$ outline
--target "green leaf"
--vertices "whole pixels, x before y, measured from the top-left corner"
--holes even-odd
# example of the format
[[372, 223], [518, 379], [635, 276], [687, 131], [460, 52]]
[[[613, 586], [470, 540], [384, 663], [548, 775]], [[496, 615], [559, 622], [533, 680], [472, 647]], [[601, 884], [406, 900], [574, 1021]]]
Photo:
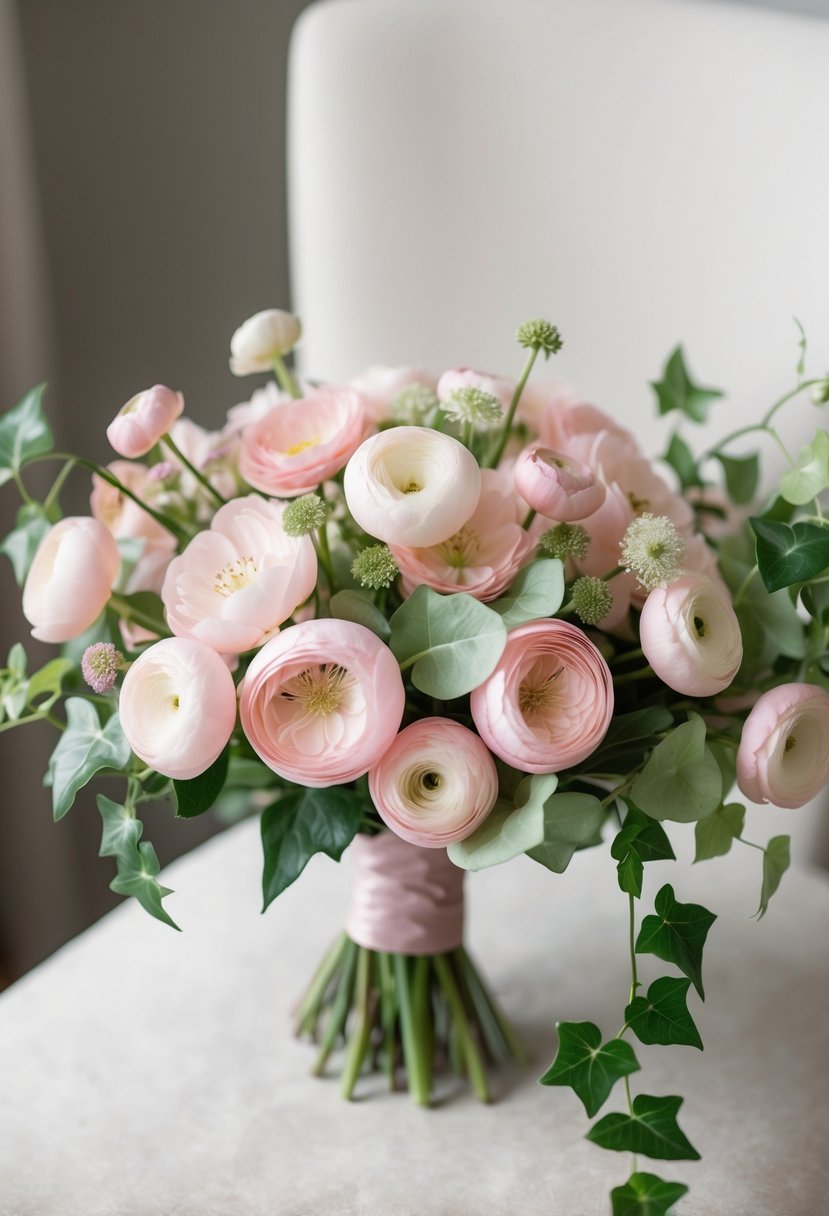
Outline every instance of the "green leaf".
[[543, 840], [540, 844], [527, 850], [527, 856], [556, 873], [564, 873], [577, 847], [586, 847], [595, 841], [605, 817], [605, 811], [600, 801], [592, 795], [574, 792], [555, 794], [544, 802]]
[[11, 563], [16, 581], [20, 587], [24, 584], [39, 545], [51, 525], [45, 513], [39, 504], [24, 504], [17, 512], [15, 528], [0, 541], [0, 552], [6, 555]]
[[612, 1206], [612, 1216], [667, 1216], [671, 1207], [688, 1192], [688, 1187], [681, 1183], [664, 1181], [657, 1176], [646, 1172], [634, 1172], [625, 1185], [613, 1189], [610, 1194]]
[[557, 1025], [559, 1040], [558, 1050], [552, 1065], [540, 1079], [541, 1084], [549, 1086], [563, 1086], [572, 1088], [583, 1104], [587, 1115], [592, 1117], [603, 1105], [617, 1080], [640, 1069], [631, 1045], [620, 1039], [614, 1039], [602, 1046], [600, 1029], [591, 1022], [562, 1022]]
[[439, 699], [447, 700], [467, 694], [484, 682], [496, 667], [506, 643], [506, 626], [498, 614], [466, 593], [442, 596], [422, 583], [391, 617], [390, 647], [404, 670], [410, 666], [412, 682], [419, 690]]
[[722, 778], [715, 758], [705, 744], [706, 730], [704, 721], [697, 714], [691, 714], [688, 721], [675, 728], [654, 750], [631, 790], [631, 797], [639, 809], [654, 819], [681, 822], [693, 822], [710, 814], [719, 806], [722, 796]]
[[137, 856], [137, 847], [143, 831], [143, 824], [136, 816], [133, 810], [115, 802], [102, 794], [98, 794], [96, 800], [102, 819], [102, 833], [99, 856], [122, 857], [125, 861], [134, 863]]
[[780, 835], [772, 838], [764, 850], [763, 861], [763, 875], [760, 904], [757, 914], [758, 919], [765, 915], [771, 898], [778, 888], [783, 875], [790, 866], [790, 837], [786, 835]]
[[557, 559], [540, 559], [523, 568], [512, 584], [507, 595], [495, 601], [489, 606], [501, 616], [508, 630], [533, 620], [550, 617], [559, 609], [564, 597], [565, 586], [563, 563]]
[[641, 897], [644, 868], [643, 862], [636, 849], [635, 842], [642, 829], [635, 823], [622, 828], [615, 838], [611, 846], [611, 856], [618, 861], [617, 872], [619, 885], [622, 891], [633, 895], [637, 898]]
[[664, 367], [661, 380], [650, 383], [657, 396], [660, 416], [675, 410], [680, 411], [694, 421], [702, 423], [706, 420], [709, 404], [724, 395], [721, 390], [703, 387], [694, 383], [685, 364], [682, 346], [678, 345], [670, 355]]
[[447, 853], [451, 861], [460, 868], [468, 870], [479, 870], [503, 863], [542, 843], [544, 836], [544, 810], [546, 801], [553, 795], [558, 783], [556, 774], [547, 774], [524, 779], [517, 788], [514, 802], [499, 798], [487, 819], [469, 836], [448, 846]]
[[690, 448], [677, 431], [671, 438], [667, 449], [662, 459], [672, 467], [676, 473], [682, 489], [686, 489], [690, 487], [702, 487], [704, 483], [700, 475], [696, 461]]
[[154, 848], [149, 842], [145, 841], [139, 844], [134, 854], [128, 857], [117, 856], [118, 875], [110, 882], [110, 887], [114, 892], [127, 896], [134, 896], [152, 916], [178, 930], [178, 926], [162, 906], [162, 899], [173, 891], [159, 884], [157, 878], [160, 868]]
[[[60, 696], [64, 677], [73, 669], [74, 665], [70, 660], [63, 658], [58, 658], [50, 661], [30, 678], [27, 686], [26, 695], [27, 704], [34, 709], [48, 707]], [[46, 699], [42, 702], [37, 699], [42, 697]]]
[[829, 487], [829, 433], [823, 430], [818, 430], [812, 443], [802, 448], [796, 466], [785, 473], [780, 482], [780, 493], [785, 500], [794, 505], [805, 505]]
[[729, 852], [734, 839], [738, 838], [743, 830], [745, 815], [745, 806], [731, 803], [721, 807], [710, 816], [697, 822], [695, 828], [696, 851], [694, 861], [697, 862], [724, 855]]
[[329, 608], [332, 617], [360, 624], [369, 629], [384, 641], [388, 641], [390, 634], [389, 623], [384, 615], [373, 602], [371, 596], [361, 591], [346, 589], [336, 593], [331, 597]]
[[614, 717], [606, 734], [598, 749], [579, 766], [576, 771], [593, 772], [611, 772], [626, 773], [640, 762], [643, 753], [658, 743], [661, 735], [673, 726], [673, 715], [664, 706], [651, 706]]
[[799, 351], [799, 355], [797, 365], [795, 370], [799, 380], [803, 377], [805, 370], [805, 365], [807, 346], [807, 338], [804, 328], [798, 318], [792, 317], [799, 333], [799, 339], [798, 343]]
[[50, 759], [49, 766], [52, 782], [53, 814], [56, 821], [60, 819], [71, 809], [78, 791], [101, 769], [125, 770], [130, 758], [130, 748], [123, 733], [118, 715], [114, 713], [102, 728], [93, 704], [82, 698], [71, 698], [66, 701], [67, 725]]
[[723, 468], [727, 492], [734, 503], [739, 504], [746, 504], [752, 501], [756, 495], [759, 482], [760, 468], [758, 455], [754, 453], [744, 457], [732, 457], [717, 453], [716, 457]]
[[51, 429], [42, 411], [42, 398], [46, 385], [42, 384], [27, 393], [18, 405], [0, 417], [0, 485], [11, 479], [28, 460], [51, 451], [53, 446], [53, 437]]
[[264, 911], [277, 896], [295, 881], [313, 855], [323, 852], [337, 862], [356, 834], [360, 824], [361, 810], [359, 801], [351, 791], [336, 787], [313, 788], [298, 787], [284, 794], [262, 813], [261, 830], [264, 858], [263, 883]]
[[756, 537], [756, 558], [762, 580], [767, 590], [772, 592], [799, 582], [804, 582], [821, 573], [829, 566], [829, 528], [802, 521], [792, 525], [752, 516], [749, 521]]
[[224, 786], [228, 773], [229, 749], [225, 748], [213, 764], [196, 777], [188, 780], [173, 779], [173, 786], [177, 801], [176, 817], [187, 818], [197, 817], [212, 807], [218, 798]]
[[624, 828], [636, 826], [640, 829], [636, 839], [636, 850], [643, 862], [675, 859], [675, 854], [666, 833], [659, 823], [640, 811], [629, 798], [622, 798], [628, 810], [624, 822]]
[[708, 932], [717, 917], [701, 905], [680, 903], [675, 900], [673, 888], [668, 883], [659, 890], [655, 900], [655, 915], [644, 916], [635, 945], [635, 951], [640, 954], [651, 953], [663, 960], [675, 964], [693, 983], [700, 997], [704, 1000], [704, 992], [701, 969], [703, 948]]
[[677, 1125], [677, 1114], [683, 1100], [676, 1096], [655, 1097], [642, 1094], [632, 1099], [633, 1114], [612, 1113], [603, 1117], [586, 1135], [589, 1140], [606, 1149], [639, 1153], [655, 1159], [672, 1160], [698, 1160], [700, 1156]]
[[646, 996], [635, 996], [625, 1011], [625, 1021], [639, 1040], [645, 1045], [688, 1045], [703, 1050], [703, 1044], [696, 1026], [687, 1008], [687, 994], [691, 984], [690, 979], [681, 979], [677, 977], [663, 977], [651, 983]]

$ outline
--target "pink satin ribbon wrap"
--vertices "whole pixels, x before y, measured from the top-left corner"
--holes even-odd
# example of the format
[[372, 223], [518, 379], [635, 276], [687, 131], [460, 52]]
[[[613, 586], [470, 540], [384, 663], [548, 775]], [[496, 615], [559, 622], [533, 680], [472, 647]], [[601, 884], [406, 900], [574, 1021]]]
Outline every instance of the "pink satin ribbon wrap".
[[349, 849], [352, 865], [351, 901], [346, 924], [347, 933], [357, 944], [377, 951], [414, 955], [438, 954], [453, 950], [462, 944], [464, 903], [463, 894], [464, 871], [453, 865], [443, 849], [423, 848], [410, 844], [392, 833], [384, 832], [377, 836], [357, 835]]

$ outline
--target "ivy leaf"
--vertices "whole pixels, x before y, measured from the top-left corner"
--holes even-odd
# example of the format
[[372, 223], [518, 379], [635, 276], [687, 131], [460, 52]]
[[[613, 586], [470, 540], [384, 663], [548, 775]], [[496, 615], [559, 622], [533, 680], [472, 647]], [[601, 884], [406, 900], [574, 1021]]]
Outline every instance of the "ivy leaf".
[[78, 791], [101, 769], [125, 770], [131, 753], [117, 714], [113, 714], [102, 728], [94, 705], [84, 698], [76, 697], [66, 700], [67, 724], [49, 761], [49, 771], [52, 783], [53, 814], [55, 821], [59, 820], [71, 809]]
[[28, 460], [51, 451], [53, 446], [53, 437], [51, 429], [42, 411], [42, 398], [46, 385], [44, 383], [29, 391], [18, 405], [0, 417], [0, 485], [4, 484], [14, 476]]
[[678, 726], [657, 745], [631, 790], [631, 796], [638, 808], [653, 819], [691, 822], [704, 818], [719, 807], [722, 796], [722, 778], [715, 758], [705, 745], [706, 729], [704, 721], [697, 714], [691, 714], [688, 721]]
[[700, 997], [704, 999], [701, 969], [703, 948], [708, 932], [717, 917], [701, 905], [680, 903], [675, 900], [673, 889], [670, 884], [666, 884], [658, 891], [655, 901], [655, 915], [648, 915], [643, 919], [635, 946], [636, 953], [652, 953], [662, 960], [673, 963], [692, 981]]
[[587, 1115], [591, 1117], [602, 1107], [617, 1080], [636, 1071], [640, 1068], [631, 1045], [620, 1039], [611, 1040], [602, 1047], [600, 1029], [591, 1022], [564, 1022], [557, 1025], [559, 1040], [558, 1050], [552, 1065], [540, 1079], [541, 1084], [549, 1086], [563, 1086], [572, 1088], [583, 1104]]
[[565, 588], [563, 563], [557, 559], [540, 559], [523, 568], [510, 586], [508, 594], [491, 604], [491, 608], [501, 616], [508, 630], [533, 620], [550, 617], [557, 611], [563, 601]]
[[624, 822], [624, 828], [638, 826], [640, 830], [636, 837], [636, 850], [643, 862], [675, 859], [675, 854], [668, 838], [660, 823], [647, 816], [628, 798], [622, 799], [628, 809]]
[[196, 777], [188, 780], [173, 779], [173, 786], [177, 801], [176, 817], [191, 818], [204, 813], [214, 805], [224, 787], [228, 772], [229, 758], [229, 749], [225, 748], [213, 764]]
[[579, 768], [585, 772], [626, 772], [639, 763], [642, 753], [658, 743], [660, 735], [669, 730], [673, 724], [673, 716], [664, 706], [652, 706], [615, 716], [600, 746]]
[[771, 838], [767, 845], [763, 855], [763, 875], [760, 906], [756, 915], [759, 920], [765, 914], [769, 901], [778, 888], [783, 875], [790, 866], [790, 838], [787, 834]]
[[0, 541], [0, 551], [8, 557], [13, 569], [16, 581], [20, 587], [24, 584], [35, 555], [41, 541], [51, 525], [47, 516], [40, 504], [23, 504], [17, 512], [15, 528]]
[[785, 473], [780, 482], [780, 493], [785, 500], [794, 505], [805, 505], [829, 487], [829, 433], [823, 430], [818, 430], [812, 443], [802, 448], [796, 466]]
[[96, 800], [102, 819], [102, 833], [99, 856], [123, 857], [127, 861], [136, 857], [138, 843], [142, 835], [143, 825], [132, 810], [115, 802], [104, 795], [98, 794]]
[[663, 977], [651, 983], [646, 996], [636, 995], [625, 1011], [625, 1022], [644, 1045], [687, 1045], [703, 1049], [702, 1040], [687, 1007], [687, 994], [691, 984], [690, 979], [681, 979], [677, 977]]
[[[61, 694], [63, 678], [73, 669], [74, 665], [70, 660], [63, 658], [58, 658], [48, 662], [37, 672], [32, 675], [28, 682], [26, 693], [27, 704], [34, 709], [49, 708]], [[38, 701], [41, 697], [46, 698], [42, 701]]]
[[802, 521], [791, 524], [751, 516], [749, 521], [756, 537], [756, 558], [761, 578], [767, 590], [772, 592], [799, 582], [804, 582], [821, 573], [829, 566], [829, 528]]
[[447, 700], [464, 695], [480, 685], [492, 673], [500, 658], [506, 643], [506, 628], [499, 614], [464, 592], [443, 596], [421, 583], [390, 619], [391, 632], [389, 644], [402, 668], [411, 667], [412, 682], [420, 691], [437, 698]]
[[662, 379], [651, 383], [657, 397], [660, 415], [664, 415], [674, 410], [678, 410], [694, 421], [701, 423], [706, 421], [708, 409], [711, 402], [723, 396], [722, 390], [703, 387], [694, 383], [685, 364], [683, 350], [681, 344], [674, 349], [663, 368]]
[[526, 851], [530, 858], [556, 873], [564, 873], [577, 847], [586, 846], [595, 839], [605, 818], [605, 811], [600, 801], [591, 794], [569, 793], [555, 794], [544, 802], [543, 839], [541, 843]]
[[360, 824], [361, 810], [359, 801], [351, 791], [336, 787], [298, 787], [284, 794], [262, 813], [261, 830], [264, 859], [263, 881], [264, 911], [277, 896], [295, 881], [313, 855], [322, 852], [337, 862], [356, 834]]
[[716, 457], [723, 469], [727, 491], [734, 504], [746, 504], [752, 501], [756, 494], [759, 482], [760, 468], [758, 455], [754, 453], [744, 457], [732, 457], [717, 453]]
[[618, 881], [621, 890], [638, 898], [641, 897], [644, 868], [643, 861], [636, 849], [636, 839], [643, 829], [637, 824], [626, 824], [615, 837], [611, 847], [611, 856], [618, 861], [617, 870]]
[[179, 927], [162, 906], [163, 898], [172, 893], [171, 889], [162, 886], [157, 879], [160, 868], [154, 848], [148, 841], [140, 843], [134, 853], [128, 856], [117, 855], [118, 874], [109, 887], [116, 893], [127, 896], [134, 896], [152, 916], [178, 930]]
[[370, 630], [384, 641], [388, 641], [390, 634], [389, 624], [385, 616], [374, 603], [370, 595], [358, 590], [346, 589], [336, 593], [331, 598], [329, 605], [331, 617], [359, 624]]
[[524, 778], [516, 789], [514, 800], [499, 799], [487, 819], [469, 836], [448, 846], [447, 853], [451, 861], [460, 868], [475, 871], [506, 862], [540, 844], [544, 838], [545, 803], [553, 795], [558, 783], [555, 773]]
[[745, 815], [745, 806], [731, 803], [721, 807], [710, 816], [697, 822], [695, 830], [696, 851], [694, 861], [697, 862], [724, 855], [729, 852], [734, 839], [738, 838], [743, 830]]
[[683, 1100], [677, 1096], [655, 1097], [643, 1094], [633, 1098], [633, 1114], [612, 1113], [605, 1116], [587, 1132], [587, 1139], [606, 1149], [639, 1153], [652, 1158], [667, 1160], [698, 1160], [700, 1156], [679, 1128], [676, 1117]]
[[692, 487], [702, 487], [704, 483], [700, 475], [696, 461], [690, 448], [677, 431], [672, 435], [667, 449], [662, 459], [672, 467], [676, 473], [683, 490]]
[[670, 1208], [688, 1192], [688, 1187], [681, 1183], [664, 1181], [657, 1176], [646, 1172], [634, 1172], [623, 1186], [612, 1189], [610, 1195], [612, 1207], [612, 1216], [667, 1216]]

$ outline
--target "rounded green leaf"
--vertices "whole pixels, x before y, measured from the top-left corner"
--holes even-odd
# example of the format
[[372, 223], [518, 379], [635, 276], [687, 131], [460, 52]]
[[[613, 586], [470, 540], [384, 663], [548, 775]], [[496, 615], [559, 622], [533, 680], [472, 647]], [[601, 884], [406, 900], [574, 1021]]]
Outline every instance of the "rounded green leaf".
[[496, 667], [506, 643], [506, 626], [498, 614], [466, 593], [444, 596], [421, 584], [391, 618], [390, 646], [403, 671], [410, 668], [412, 681], [419, 690], [438, 699], [448, 700], [467, 694], [484, 682]]
[[632, 787], [631, 798], [639, 809], [654, 819], [681, 822], [693, 822], [704, 818], [715, 811], [720, 804], [722, 795], [722, 776], [715, 757], [705, 745], [706, 730], [704, 722], [698, 715], [692, 714], [688, 721], [675, 728], [654, 750], [644, 769]]

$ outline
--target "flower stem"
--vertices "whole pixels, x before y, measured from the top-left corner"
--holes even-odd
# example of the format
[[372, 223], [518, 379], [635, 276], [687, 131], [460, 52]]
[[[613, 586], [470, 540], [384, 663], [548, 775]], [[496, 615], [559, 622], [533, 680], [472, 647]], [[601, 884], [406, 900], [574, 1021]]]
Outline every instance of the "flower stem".
[[169, 630], [165, 622], [158, 620], [143, 612], [131, 605], [119, 595], [114, 594], [110, 597], [109, 605], [120, 617], [161, 636], [169, 635]]
[[295, 1020], [295, 1034], [311, 1033], [316, 1021], [324, 995], [341, 962], [347, 939], [344, 932], [333, 944], [324, 956], [297, 1010]]
[[810, 379], [799, 383], [796, 387], [785, 394], [773, 404], [759, 423], [746, 425], [732, 432], [703, 454], [698, 462], [700, 464], [709, 459], [718, 456], [722, 450], [734, 440], [748, 434], [759, 432], [772, 434], [769, 424], [774, 416], [781, 407], [804, 390], [816, 384], [821, 383], [823, 379]]
[[57, 499], [61, 489], [66, 479], [76, 463], [76, 459], [71, 456], [57, 476], [44, 501], [43, 505], [44, 511], [48, 512]]
[[173, 456], [185, 467], [210, 494], [219, 507], [224, 505], [227, 501], [215, 488], [204, 474], [194, 466], [190, 460], [186, 457], [169, 433], [162, 437], [161, 442], [168, 447]]
[[274, 373], [282, 391], [289, 393], [292, 398], [299, 399], [304, 396], [293, 374], [281, 356], [278, 355], [273, 358], [272, 363]]
[[627, 672], [613, 678], [616, 685], [632, 682], [654, 676], [652, 668], [648, 664], [647, 666], [631, 672]]
[[513, 394], [504, 424], [493, 451], [484, 463], [484, 467], [497, 467], [508, 442], [513, 419], [522, 394], [539, 352], [540, 347], [533, 347], [530, 351], [520, 378]]
[[530, 509], [524, 520], [521, 527], [525, 530], [527, 530], [535, 517], [537, 513], [534, 508], [530, 508]]
[[467, 1014], [446, 955], [435, 955], [432, 960], [438, 980], [444, 992], [453, 1022], [456, 1029], [463, 1058], [475, 1093], [482, 1102], [488, 1102], [490, 1098], [483, 1062], [472, 1038]]
[[321, 1047], [313, 1071], [316, 1076], [322, 1075], [328, 1059], [334, 1047], [337, 1038], [345, 1026], [352, 996], [355, 969], [359, 947], [348, 938], [342, 957], [342, 968], [336, 994], [322, 1040]]
[[352, 1037], [349, 1042], [347, 1056], [341, 1082], [341, 1093], [345, 1099], [350, 1100], [361, 1071], [370, 1040], [371, 1024], [371, 992], [372, 952], [364, 947], [359, 947], [357, 961], [355, 990], [356, 998], [356, 1026]]
[[409, 1091], [417, 1105], [429, 1106], [431, 1093], [429, 1064], [424, 1057], [423, 1044], [417, 1033], [414, 1023], [412, 1005], [412, 998], [407, 957], [395, 954], [392, 958], [394, 969], [404, 1059], [407, 1075]]

